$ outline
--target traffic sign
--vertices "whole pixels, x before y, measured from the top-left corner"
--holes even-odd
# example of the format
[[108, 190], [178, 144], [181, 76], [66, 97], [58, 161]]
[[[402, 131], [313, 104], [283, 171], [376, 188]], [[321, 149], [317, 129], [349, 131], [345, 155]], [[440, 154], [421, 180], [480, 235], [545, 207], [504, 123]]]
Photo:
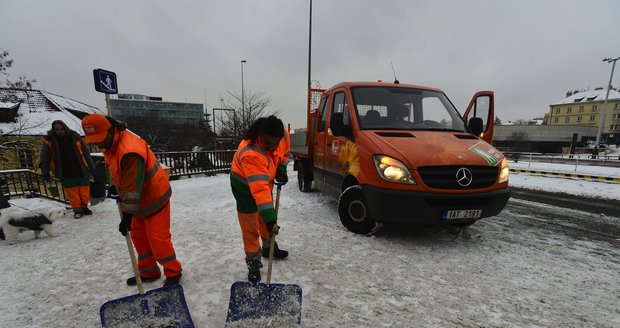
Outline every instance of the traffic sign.
[[108, 94], [117, 94], [118, 92], [116, 75], [114, 72], [108, 71], [101, 69], [94, 69], [93, 72], [95, 88], [96, 91]]

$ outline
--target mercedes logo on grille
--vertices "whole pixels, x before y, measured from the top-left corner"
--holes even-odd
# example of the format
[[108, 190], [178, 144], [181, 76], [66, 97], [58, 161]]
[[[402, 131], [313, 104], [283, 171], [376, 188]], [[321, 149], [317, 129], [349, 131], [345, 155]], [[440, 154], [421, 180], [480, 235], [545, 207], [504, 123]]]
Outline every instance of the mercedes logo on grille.
[[465, 187], [469, 186], [472, 182], [473, 178], [473, 176], [470, 170], [466, 168], [461, 168], [457, 171], [456, 175], [456, 179], [458, 184], [464, 187]]

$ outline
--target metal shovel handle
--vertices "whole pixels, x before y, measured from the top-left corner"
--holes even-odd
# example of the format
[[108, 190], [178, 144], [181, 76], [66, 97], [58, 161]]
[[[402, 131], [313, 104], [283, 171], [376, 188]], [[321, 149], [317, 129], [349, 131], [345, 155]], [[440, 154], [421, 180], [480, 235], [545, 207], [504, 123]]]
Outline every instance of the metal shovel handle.
[[[125, 237], [133, 269], [137, 287], [140, 294], [144, 294], [144, 289], [141, 278], [138, 266], [136, 257], [134, 252], [134, 248], [128, 232]], [[122, 220], [122, 213], [121, 204], [117, 202], [117, 205], [120, 217]]]
[[[275, 246], [275, 233], [272, 237], [271, 235], [270, 248], [269, 255], [268, 270], [266, 284], [270, 284], [271, 280], [272, 266], [273, 262], [273, 258]], [[276, 217], [277, 217], [279, 205], [280, 196], [281, 188], [281, 184], [277, 184], [277, 189], [275, 207]]]

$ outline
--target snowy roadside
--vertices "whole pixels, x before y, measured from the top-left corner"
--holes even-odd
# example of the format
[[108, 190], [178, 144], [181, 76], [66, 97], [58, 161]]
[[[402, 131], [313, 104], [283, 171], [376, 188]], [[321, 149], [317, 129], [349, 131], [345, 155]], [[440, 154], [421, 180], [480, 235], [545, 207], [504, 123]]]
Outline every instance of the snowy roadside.
[[[531, 226], [530, 222], [537, 220], [536, 213], [524, 213], [519, 206], [528, 204], [519, 201], [496, 217], [484, 219], [469, 228], [466, 235], [454, 235], [440, 229], [388, 228], [378, 236], [368, 237], [349, 233], [338, 221], [335, 202], [318, 193], [300, 193], [293, 181], [284, 188], [281, 203], [279, 244], [291, 252], [290, 258], [274, 265], [273, 282], [300, 284], [303, 290], [302, 327], [389, 327], [408, 326], [431, 327], [512, 327], [581, 326], [620, 327], [619, 292], [620, 278], [620, 244], [588, 240], [576, 240], [561, 233]], [[118, 212], [111, 200], [93, 207], [94, 215], [80, 220], [64, 219], [54, 224], [58, 237], [34, 240], [31, 232], [21, 234], [16, 245], [1, 244], [0, 271], [0, 327], [99, 327], [98, 308], [106, 301], [137, 293], [136, 289], [123, 284], [131, 270], [124, 240], [117, 231]], [[240, 233], [226, 174], [173, 181], [172, 230], [177, 254], [184, 266], [184, 288], [190, 311], [197, 327], [223, 327], [231, 283], [246, 280]], [[511, 175], [511, 183], [546, 189], [570, 189], [560, 179]], [[620, 186], [593, 182], [565, 180], [578, 186], [573, 189], [595, 193], [602, 190], [617, 197]], [[21, 199], [11, 201], [28, 207], [48, 202], [42, 200]], [[537, 212], [558, 212], [558, 207], [539, 205]], [[147, 289], [161, 287], [162, 280], [146, 285]], [[572, 211], [574, 215], [587, 217], [592, 214]]]

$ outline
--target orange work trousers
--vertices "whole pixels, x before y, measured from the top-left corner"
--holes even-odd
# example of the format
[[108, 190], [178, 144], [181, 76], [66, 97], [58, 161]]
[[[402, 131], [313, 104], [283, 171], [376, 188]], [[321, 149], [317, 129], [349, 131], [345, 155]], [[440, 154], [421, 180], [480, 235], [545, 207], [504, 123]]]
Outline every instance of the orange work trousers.
[[63, 187], [65, 194], [66, 194], [72, 209], [80, 209], [87, 206], [89, 202], [90, 198], [90, 185], [85, 185], [87, 186]]
[[258, 239], [260, 238], [265, 246], [269, 245], [270, 237], [265, 223], [260, 217], [258, 212], [250, 213], [245, 213], [237, 212], [239, 222], [241, 229], [244, 246], [245, 255], [246, 255], [245, 259], [248, 260], [262, 256], [262, 250]]
[[142, 217], [134, 216], [131, 226], [130, 236], [138, 254], [138, 266], [141, 275], [145, 277], [159, 277], [161, 273], [157, 263], [163, 266], [165, 277], [174, 277], [182, 272], [181, 263], [176, 259], [176, 255], [171, 238], [170, 227], [170, 203], [168, 202], [160, 211], [153, 215], [148, 217]]

